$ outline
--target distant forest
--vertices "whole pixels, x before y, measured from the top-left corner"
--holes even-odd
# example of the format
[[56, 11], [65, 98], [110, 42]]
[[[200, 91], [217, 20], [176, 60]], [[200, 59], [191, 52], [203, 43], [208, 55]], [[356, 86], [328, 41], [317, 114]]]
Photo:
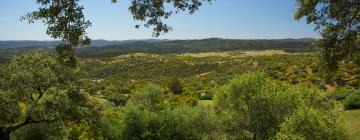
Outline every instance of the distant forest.
[[[298, 39], [274, 39], [268, 40], [262, 39], [254, 40], [232, 39], [208, 38], [210, 39], [194, 40], [157, 40], [153, 39], [143, 40], [111, 41], [101, 40], [95, 40], [88, 46], [81, 47], [76, 50], [76, 55], [83, 58], [106, 57], [111, 57], [123, 54], [136, 53], [145, 53], [168, 54], [190, 53], [203, 52], [215, 52], [241, 50], [245, 51], [248, 50], [267, 50], [271, 49], [276, 50], [283, 50], [287, 52], [310, 52], [318, 50], [313, 44], [315, 39], [308, 38]], [[54, 47], [60, 42], [57, 41], [0, 41], [0, 61], [5, 62], [15, 55], [19, 55], [30, 51], [36, 48], [42, 48], [47, 51], [52, 51]]]

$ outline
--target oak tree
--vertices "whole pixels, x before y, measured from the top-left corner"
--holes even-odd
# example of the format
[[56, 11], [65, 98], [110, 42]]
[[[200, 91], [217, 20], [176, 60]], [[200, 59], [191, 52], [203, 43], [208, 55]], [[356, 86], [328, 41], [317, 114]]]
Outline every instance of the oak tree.
[[360, 1], [356, 0], [297, 0], [298, 7], [295, 15], [295, 19], [299, 20], [305, 18], [308, 23], [313, 23], [315, 26], [315, 30], [319, 31], [322, 38], [315, 43], [322, 49], [322, 55], [323, 65], [327, 73], [330, 74], [329, 77], [333, 76], [338, 68], [338, 62], [345, 59], [349, 59], [354, 62], [360, 66], [360, 54], [359, 56], [360, 48]]
[[[86, 93], [82, 92], [79, 86], [78, 69], [68, 67], [56, 60], [56, 55], [52, 56], [47, 54], [40, 50], [36, 50], [31, 53], [13, 58], [10, 63], [6, 65], [1, 69], [0, 78], [0, 117], [0, 140], [8, 140], [11, 133], [12, 132], [28, 125], [39, 123], [48, 123], [68, 121], [78, 121], [85, 120], [90, 123], [96, 120], [97, 111], [95, 105]], [[87, 116], [92, 116], [87, 121]]]

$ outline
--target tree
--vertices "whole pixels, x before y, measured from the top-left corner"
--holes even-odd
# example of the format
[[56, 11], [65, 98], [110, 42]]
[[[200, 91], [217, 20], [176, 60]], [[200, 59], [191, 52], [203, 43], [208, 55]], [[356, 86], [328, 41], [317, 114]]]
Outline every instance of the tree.
[[319, 31], [322, 39], [317, 40], [316, 44], [322, 49], [322, 57], [324, 69], [329, 75], [327, 77], [329, 81], [334, 81], [331, 78], [336, 72], [338, 68], [338, 62], [347, 58], [356, 63], [360, 66], [360, 54], [359, 56], [360, 48], [360, 2], [355, 0], [297, 0], [298, 6], [297, 10], [295, 14], [295, 19], [299, 20], [302, 18], [306, 18], [307, 23], [311, 23], [315, 24], [315, 30]]
[[141, 108], [141, 109], [148, 110], [158, 110], [160, 105], [164, 99], [164, 93], [162, 89], [158, 86], [153, 84], [149, 84], [145, 86], [134, 92], [129, 101], [130, 103], [128, 104], [135, 104]]
[[[73, 49], [79, 45], [86, 45], [90, 43], [90, 39], [86, 33], [86, 29], [91, 26], [91, 22], [85, 19], [83, 11], [84, 7], [79, 4], [79, 0], [37, 0], [37, 2], [41, 7], [37, 10], [29, 13], [21, 18], [31, 23], [37, 20], [43, 21], [47, 26], [47, 34], [56, 39], [61, 39], [62, 43], [58, 46], [56, 50], [65, 56], [73, 56]], [[163, 20], [168, 18], [172, 15], [181, 11], [185, 11], [192, 15], [204, 2], [209, 2], [212, 0], [132, 0], [129, 10], [135, 20], [145, 22], [144, 27], [153, 27], [153, 36], [157, 37], [162, 33], [166, 33], [171, 30], [171, 27], [164, 23]], [[170, 9], [167, 9], [167, 5], [171, 5]], [[113, 4], [118, 0], [112, 0]], [[64, 57], [61, 59], [68, 59], [68, 57]], [[139, 28], [140, 24], [134, 27]]]
[[13, 58], [9, 64], [5, 65], [0, 75], [0, 115], [2, 116], [0, 119], [0, 139], [7, 140], [12, 132], [28, 125], [39, 123], [44, 123], [63, 122], [64, 120], [77, 121], [85, 119], [87, 118], [84, 116], [92, 116], [89, 122], [95, 121], [97, 117], [92, 115], [96, 114], [95, 104], [91, 102], [85, 93], [81, 92], [78, 86], [78, 69], [71, 68], [64, 66], [56, 60], [58, 56], [56, 55], [49, 55], [40, 50], [37, 50], [25, 55]]
[[174, 93], [172, 94], [181, 94], [183, 91], [183, 86], [179, 78], [175, 77], [173, 77], [170, 79], [169, 80], [167, 84], [168, 88]]
[[298, 110], [281, 124], [280, 130], [273, 139], [280, 140], [286, 140], [290, 139], [295, 140], [320, 139], [338, 139], [336, 140], [348, 139], [343, 125], [340, 119], [336, 115], [329, 112], [323, 110], [319, 110], [305, 107], [302, 107]]
[[[235, 137], [241, 136], [246, 138], [259, 139], [268, 139], [276, 135], [280, 129], [280, 125], [302, 106], [316, 110], [323, 110], [331, 115], [331, 104], [319, 90], [308, 88], [293, 86], [268, 79], [264, 73], [260, 72], [249, 72], [234, 78], [228, 85], [223, 88], [216, 98], [215, 110], [219, 113], [231, 115], [231, 124], [230, 122], [227, 129], [234, 132]], [[304, 131], [309, 131], [306, 127]], [[319, 121], [324, 121], [320, 119]]]

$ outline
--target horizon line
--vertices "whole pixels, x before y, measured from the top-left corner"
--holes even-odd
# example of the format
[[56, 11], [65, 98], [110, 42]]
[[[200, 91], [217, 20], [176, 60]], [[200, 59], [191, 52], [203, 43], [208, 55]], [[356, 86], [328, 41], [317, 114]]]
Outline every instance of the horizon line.
[[[215, 39], [220, 39], [237, 40], [279, 40], [292, 39], [296, 40], [301, 39], [318, 39], [320, 38], [309, 37], [291, 38], [224, 38], [214, 37], [211, 37], [207, 38], [202, 38], [184, 39], [164, 39], [158, 38], [160, 39], [155, 38], [139, 39], [131, 39], [117, 40], [99, 39], [91, 39], [91, 41], [97, 40], [112, 41], [134, 41], [139, 40], [137, 41], [148, 40], [171, 40], [169, 41], [178, 40], [198, 40]], [[57, 39], [49, 40], [39, 40], [33, 39], [35, 40], [30, 39], [20, 40], [22, 39], [16, 40], [17, 39], [5, 40], [1, 40], [0, 38], [0, 41], [45, 41], [43, 42], [48, 41], [48, 42], [57, 41], [62, 41], [60, 40], [55, 40]]]

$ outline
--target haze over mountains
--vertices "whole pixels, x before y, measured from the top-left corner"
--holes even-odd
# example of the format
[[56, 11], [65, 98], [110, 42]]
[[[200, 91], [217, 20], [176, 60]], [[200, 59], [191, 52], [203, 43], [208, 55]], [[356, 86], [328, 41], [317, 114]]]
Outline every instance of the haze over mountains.
[[[79, 47], [76, 52], [77, 56], [82, 57], [110, 57], [122, 54], [135, 53], [156, 53], [161, 54], [188, 53], [220, 51], [247, 50], [267, 50], [271, 49], [278, 50], [283, 50], [289, 52], [302, 52], [315, 51], [316, 49], [312, 44], [315, 39], [311, 38], [291, 39], [256, 39], [252, 40], [246, 39], [231, 39], [211, 38], [206, 39], [196, 40], [169, 40], [157, 39], [135, 40], [114, 41], [102, 40], [93, 40], [89, 46]], [[10, 57], [24, 53], [36, 48], [42, 48], [50, 52], [56, 45], [60, 43], [59, 41], [0, 41], [0, 59], [9, 59]]]

